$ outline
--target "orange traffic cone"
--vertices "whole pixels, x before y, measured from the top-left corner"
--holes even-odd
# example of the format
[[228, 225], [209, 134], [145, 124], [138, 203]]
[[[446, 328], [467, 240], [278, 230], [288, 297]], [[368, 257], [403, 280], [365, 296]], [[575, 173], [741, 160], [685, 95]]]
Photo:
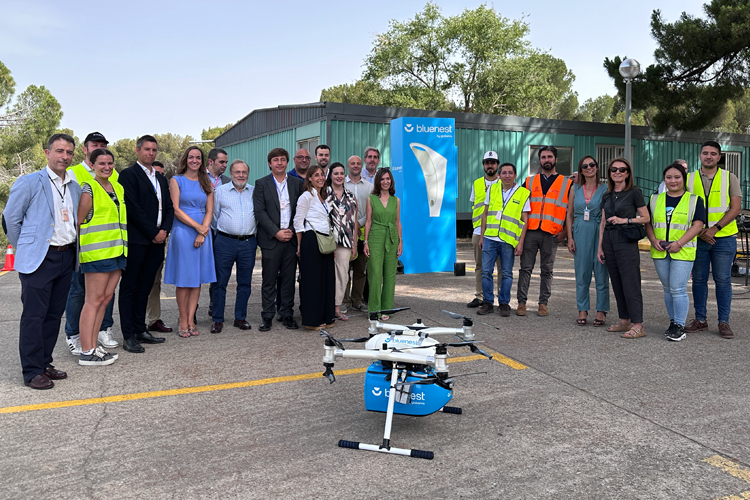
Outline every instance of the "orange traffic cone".
[[6, 253], [5, 262], [4, 267], [0, 271], [0, 272], [5, 271], [15, 271], [14, 266], [14, 259], [15, 261], [14, 252], [12, 245], [8, 245]]

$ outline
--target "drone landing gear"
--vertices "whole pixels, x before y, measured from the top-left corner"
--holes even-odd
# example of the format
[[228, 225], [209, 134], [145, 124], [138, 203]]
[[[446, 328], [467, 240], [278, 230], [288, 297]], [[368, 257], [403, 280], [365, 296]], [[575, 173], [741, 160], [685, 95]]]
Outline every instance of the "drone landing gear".
[[[397, 396], [397, 386], [399, 378], [399, 370], [401, 367], [394, 363], [390, 379], [391, 383], [390, 388], [388, 405], [385, 424], [384, 436], [382, 445], [377, 445], [344, 440], [339, 441], [338, 446], [344, 448], [356, 449], [408, 456], [415, 458], [421, 458], [431, 460], [434, 458], [434, 453], [430, 451], [397, 448], [390, 446], [390, 436], [391, 432], [395, 401]], [[462, 408], [445, 406], [438, 410], [447, 413], [458, 414], [462, 414]]]

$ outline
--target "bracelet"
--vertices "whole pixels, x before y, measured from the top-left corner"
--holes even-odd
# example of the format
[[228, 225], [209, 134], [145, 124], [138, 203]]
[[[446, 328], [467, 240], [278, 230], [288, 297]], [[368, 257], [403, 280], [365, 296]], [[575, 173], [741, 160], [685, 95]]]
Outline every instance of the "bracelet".
[[365, 239], [363, 242], [363, 244], [367, 245], [368, 244], [368, 240]]

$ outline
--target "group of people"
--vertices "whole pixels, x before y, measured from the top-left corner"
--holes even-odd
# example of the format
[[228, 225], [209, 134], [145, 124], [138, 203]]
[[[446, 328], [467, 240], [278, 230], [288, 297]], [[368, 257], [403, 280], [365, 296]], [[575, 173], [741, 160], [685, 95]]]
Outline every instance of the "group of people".
[[[124, 350], [134, 353], [146, 352], [143, 344], [160, 344], [166, 340], [151, 333], [173, 331], [160, 320], [160, 293], [162, 269], [165, 283], [175, 285], [179, 315], [178, 336], [185, 338], [198, 335], [196, 312], [202, 284], [209, 284], [211, 333], [222, 332], [227, 285], [236, 264], [237, 287], [233, 326], [248, 331], [247, 308], [258, 245], [262, 256], [262, 331], [271, 330], [274, 314], [288, 330], [300, 328], [292, 316], [298, 263], [302, 325], [312, 330], [331, 326], [337, 320], [347, 320], [345, 307], [379, 313], [393, 307], [397, 261], [402, 249], [399, 199], [395, 197], [394, 180], [389, 168], [379, 168], [380, 152], [373, 146], [365, 149], [366, 170], [360, 157], [351, 155], [346, 164], [330, 163], [330, 147], [321, 144], [315, 151], [317, 165], [310, 166], [310, 155], [304, 148], [296, 152], [294, 170], [287, 172], [289, 153], [280, 147], [268, 152], [269, 175], [248, 185], [249, 165], [240, 159], [229, 164], [226, 151], [213, 148], [206, 157], [199, 147], [193, 146], [184, 151], [175, 174], [169, 181], [156, 157], [159, 145], [153, 136], [145, 135], [136, 140], [137, 163], [119, 173], [114, 168], [115, 158], [101, 132], [89, 133], [81, 147], [85, 159], [81, 164], [70, 166], [76, 149], [73, 137], [58, 133], [49, 138], [45, 152], [48, 162], [43, 170], [17, 178], [11, 190], [2, 219], [9, 239], [16, 250], [16, 266], [23, 287], [19, 346], [24, 384], [34, 389], [50, 389], [68, 374], [54, 368], [52, 356], [64, 310], [67, 344], [82, 366], [102, 366], [114, 363], [118, 355], [106, 350], [120, 346], [112, 333], [115, 291], [119, 283], [118, 301]], [[365, 306], [365, 283], [369, 283], [369, 301]]]
[[[677, 160], [663, 169], [663, 182], [647, 203], [635, 182], [631, 163], [622, 157], [612, 160], [603, 173], [595, 157], [587, 155], [580, 159], [576, 173], [568, 178], [556, 172], [557, 149], [549, 145], [539, 148], [540, 171], [526, 179], [523, 186], [516, 183], [517, 168], [511, 163], [500, 164], [496, 151], [488, 151], [483, 158], [484, 176], [474, 180], [471, 194], [474, 250], [476, 270], [476, 295], [467, 307], [478, 308], [477, 314], [484, 315], [494, 311], [493, 276], [495, 265], [499, 265], [498, 302], [500, 316], [509, 316], [514, 257], [520, 256], [516, 315], [525, 316], [530, 277], [539, 253], [541, 270], [538, 316], [547, 316], [557, 246], [567, 237], [567, 248], [574, 257], [578, 325], [587, 326], [590, 303], [589, 290], [593, 274], [596, 290], [594, 326], [604, 327], [609, 306], [610, 283], [617, 303], [619, 321], [606, 328], [611, 332], [620, 332], [623, 338], [633, 339], [645, 336], [638, 241], [648, 237], [655, 269], [664, 289], [664, 300], [670, 323], [664, 334], [671, 341], [681, 341], [690, 333], [708, 329], [707, 308], [709, 268], [715, 284], [718, 309], [718, 331], [722, 338], [730, 339], [735, 336], [729, 325], [732, 297], [731, 270], [736, 252], [738, 227], [735, 220], [741, 210], [741, 192], [737, 176], [719, 166], [721, 147], [716, 141], [708, 141], [701, 145], [699, 169], [689, 173], [686, 160]], [[691, 276], [695, 317], [688, 325], [689, 299], [686, 286]]]

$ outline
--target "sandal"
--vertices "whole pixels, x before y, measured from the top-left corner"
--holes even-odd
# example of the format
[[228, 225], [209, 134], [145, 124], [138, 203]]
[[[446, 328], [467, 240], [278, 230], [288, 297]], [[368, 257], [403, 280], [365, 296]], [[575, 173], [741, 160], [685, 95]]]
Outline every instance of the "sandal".
[[604, 316], [604, 319], [596, 319], [596, 317], [593, 321], [593, 326], [598, 327], [604, 326], [606, 319], [607, 312], [601, 311], [597, 311], [597, 313], [601, 312]]
[[188, 331], [191, 336], [198, 336], [200, 333], [197, 329], [190, 327], [189, 327]]
[[347, 316], [342, 313], [336, 315], [336, 319], [343, 321], [347, 321], [349, 319]]
[[632, 327], [634, 328], [631, 328], [626, 332], [621, 335], [622, 338], [630, 339], [641, 338], [639, 337], [644, 337], [646, 336], [645, 332], [643, 328], [638, 328]]
[[[580, 326], [585, 326], [587, 323], [587, 319], [588, 313], [586, 310], [586, 317], [577, 319], [577, 324]], [[579, 313], [581, 312], [585, 312], [583, 311], [579, 311]]]
[[626, 332], [630, 330], [632, 324], [630, 323], [626, 324], [618, 323], [607, 328], [608, 333], [609, 332]]
[[184, 330], [180, 329], [178, 333], [178, 336], [182, 338], [189, 338], [191, 335], [189, 331], [190, 330]]

